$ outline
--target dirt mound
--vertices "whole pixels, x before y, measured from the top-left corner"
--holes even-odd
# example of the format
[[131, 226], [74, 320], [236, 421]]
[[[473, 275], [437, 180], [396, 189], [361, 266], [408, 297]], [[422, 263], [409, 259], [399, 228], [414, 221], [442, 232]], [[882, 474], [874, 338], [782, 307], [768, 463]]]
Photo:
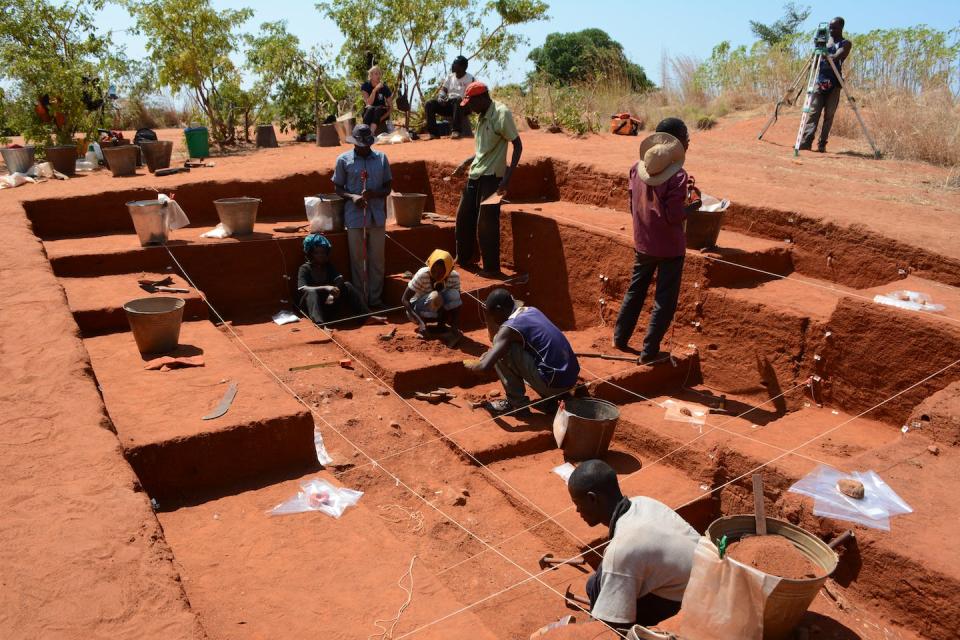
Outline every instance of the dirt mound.
[[786, 538], [776, 535], [748, 537], [734, 543], [728, 548], [727, 555], [736, 560], [771, 575], [792, 579], [805, 579], [823, 576], [823, 570], [805, 556]]

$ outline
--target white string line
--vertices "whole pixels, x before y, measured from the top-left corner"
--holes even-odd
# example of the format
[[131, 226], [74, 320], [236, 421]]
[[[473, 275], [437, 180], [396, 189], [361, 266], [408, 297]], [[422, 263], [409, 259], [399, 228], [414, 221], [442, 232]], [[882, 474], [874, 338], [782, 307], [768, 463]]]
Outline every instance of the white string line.
[[[445, 435], [441, 435], [400, 450], [378, 457], [379, 462], [411, 451], [423, 446], [446, 440], [451, 437], [498, 420], [522, 410], [563, 396], [566, 392], [562, 392], [533, 401], [528, 405], [516, 408], [497, 416], [489, 417], [463, 428], [449, 432]], [[574, 389], [600, 384], [643, 365], [635, 364], [607, 375], [579, 383]], [[346, 474], [371, 465], [371, 463], [365, 463], [361, 465], [357, 465], [338, 473], [338, 477], [342, 478]]]
[[[164, 245], [168, 253], [192, 287], [199, 292], [204, 302], [231, 334], [239, 345], [243, 347], [265, 372], [276, 380], [278, 384], [335, 433], [352, 446], [359, 453], [370, 461], [375, 462], [368, 453], [339, 430], [323, 416], [317, 412], [293, 389], [288, 385], [251, 349], [225, 320], [196, 285], [173, 254], [169, 246]], [[395, 482], [436, 512], [483, 545], [491, 548], [496, 554], [551, 591], [562, 597], [567, 601], [566, 596], [551, 585], [540, 579], [540, 574], [534, 574], [499, 550], [494, 548], [471, 530], [413, 489], [397, 475], [377, 463], [376, 467], [380, 469]], [[586, 614], [590, 613], [578, 603], [570, 603]], [[614, 628], [606, 625], [621, 637], [626, 637]]]
[[[883, 400], [875, 405], [802, 443], [793, 449], [786, 451], [766, 462], [718, 486], [711, 489], [679, 506], [674, 510], [678, 510], [757, 472], [761, 469], [807, 446], [813, 442], [835, 431], [905, 393], [937, 376], [954, 366], [960, 363], [958, 359], [906, 388]], [[532, 579], [527, 578], [514, 585], [509, 586], [455, 611], [405, 634], [398, 639], [407, 637], [436, 623], [468, 610], [479, 603], [509, 591], [513, 588]], [[596, 553], [611, 543], [609, 539], [593, 547], [589, 548], [561, 562], [568, 562], [583, 557], [590, 553]], [[625, 477], [623, 482], [640, 472], [643, 468]], [[540, 572], [539, 576], [553, 570], [553, 567]]]
[[[356, 356], [333, 336], [327, 333], [333, 343], [337, 345], [345, 354], [358, 363], [388, 391], [395, 396], [417, 415], [481, 468], [487, 472], [544, 516], [550, 517], [541, 507], [488, 466], [482, 463], [476, 456], [461, 445], [409, 401], [401, 395], [374, 372], [372, 368]], [[586, 544], [577, 535], [556, 521], [557, 526], [581, 544]], [[301, 311], [304, 318], [312, 322], [312, 320]], [[316, 328], [322, 331], [320, 326], [313, 323]]]
[[[406, 593], [406, 599], [400, 606], [395, 616], [387, 620], [375, 619], [373, 624], [382, 632], [368, 635], [367, 640], [372, 640], [376, 638], [380, 640], [393, 640], [393, 633], [402, 615], [411, 603], [414, 592], [413, 569], [417, 554], [412, 556], [408, 570], [399, 578], [397, 585]], [[403, 585], [403, 579], [409, 576], [410, 587], [408, 588]], [[385, 626], [380, 623], [386, 623], [390, 626]]]
[[[699, 254], [705, 259], [752, 271], [775, 278], [798, 283], [847, 296], [853, 297], [873, 303], [873, 299], [858, 292], [823, 284], [814, 280], [809, 280], [801, 278], [793, 278], [754, 267], [729, 261], [706, 253]], [[631, 237], [630, 235], [610, 228], [570, 218], [554, 213], [544, 214], [544, 215], [566, 221], [576, 226], [589, 227], [624, 237]], [[932, 319], [941, 319], [955, 323], [960, 324], [960, 319], [945, 315], [935, 315]], [[930, 312], [910, 309], [900, 309], [917, 314], [930, 315]], [[517, 212], [532, 215], [538, 215], [523, 211]]]
[[[708, 435], [713, 429], [702, 432], [688, 441], [683, 443], [657, 458], [646, 464], [642, 465], [640, 469], [624, 477], [623, 481], [661, 463], [668, 458], [678, 453]], [[730, 416], [724, 424], [758, 409], [764, 405], [782, 397], [805, 385], [805, 383], [800, 383], [776, 396], [736, 416]], [[544, 524], [550, 520], [544, 519], [495, 543], [497, 547]], [[477, 557], [486, 551], [482, 551], [445, 568], [435, 575], [439, 575]], [[553, 514], [554, 519], [574, 508], [574, 504], [568, 506]]]

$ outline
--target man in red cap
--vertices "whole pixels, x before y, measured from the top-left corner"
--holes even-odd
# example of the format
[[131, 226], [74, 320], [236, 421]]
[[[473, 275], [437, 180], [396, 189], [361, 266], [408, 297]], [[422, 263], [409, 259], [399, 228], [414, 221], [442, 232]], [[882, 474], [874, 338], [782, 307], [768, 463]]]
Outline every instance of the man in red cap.
[[[481, 206], [481, 202], [494, 194], [505, 195], [512, 174], [519, 162], [522, 152], [522, 144], [512, 114], [507, 106], [491, 99], [487, 86], [479, 81], [467, 85], [461, 105], [466, 111], [479, 114], [475, 143], [475, 154], [459, 165], [452, 175], [458, 176], [469, 166], [468, 180], [461, 197], [456, 220], [456, 236], [457, 262], [465, 268], [474, 268], [477, 261], [476, 251], [479, 232], [479, 248], [483, 263], [481, 274], [495, 277], [500, 276], [500, 203]], [[514, 147], [510, 165], [506, 164], [507, 145], [511, 142]]]

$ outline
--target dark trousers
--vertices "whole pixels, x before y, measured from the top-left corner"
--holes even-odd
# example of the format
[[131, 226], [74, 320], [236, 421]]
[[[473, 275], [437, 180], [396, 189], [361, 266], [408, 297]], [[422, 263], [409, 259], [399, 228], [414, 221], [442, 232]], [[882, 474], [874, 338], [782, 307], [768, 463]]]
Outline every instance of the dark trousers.
[[818, 142], [819, 146], [826, 146], [829, 135], [839, 103], [841, 90], [840, 85], [836, 84], [826, 94], [816, 90], [811, 99], [810, 112], [801, 142], [801, 147], [811, 148], [821, 113], [823, 118]]
[[310, 317], [313, 322], [321, 324], [339, 319], [346, 312], [352, 316], [367, 312], [367, 308], [361, 299], [359, 292], [349, 283], [344, 283], [339, 289], [341, 294], [330, 304], [326, 304], [327, 294], [312, 290], [303, 291], [299, 305], [300, 309]]
[[500, 268], [500, 204], [480, 206], [480, 202], [495, 193], [500, 183], [501, 179], [493, 175], [487, 175], [479, 178], [468, 180], [462, 194], [457, 214], [455, 231], [456, 239], [457, 263], [464, 266], [476, 263], [478, 239], [479, 237], [479, 251], [482, 258], [484, 271], [497, 272]]
[[683, 256], [672, 258], [657, 258], [637, 252], [633, 273], [629, 287], [621, 306], [614, 330], [614, 342], [619, 346], [626, 346], [636, 327], [650, 284], [655, 273], [657, 278], [652, 314], [643, 345], [643, 356], [654, 357], [659, 351], [661, 342], [674, 317], [678, 301], [684, 260]]
[[426, 102], [425, 109], [427, 124], [427, 130], [432, 135], [438, 135], [437, 129], [436, 115], [442, 115], [448, 117], [450, 123], [451, 131], [462, 132], [461, 127], [461, 122], [462, 112], [459, 106], [459, 99], [454, 99], [443, 101], [434, 99]]
[[[651, 593], [639, 598], [636, 605], [637, 619], [632, 623], [646, 626], [654, 626], [680, 612], [681, 602], [664, 599]], [[596, 572], [589, 577], [586, 584], [586, 591], [592, 608], [595, 604], [600, 594], [600, 585], [602, 573], [602, 569], [598, 568]]]
[[378, 131], [381, 130], [384, 123], [389, 115], [389, 109], [385, 106], [368, 106], [364, 109], [363, 116], [363, 123], [369, 125], [376, 124]]

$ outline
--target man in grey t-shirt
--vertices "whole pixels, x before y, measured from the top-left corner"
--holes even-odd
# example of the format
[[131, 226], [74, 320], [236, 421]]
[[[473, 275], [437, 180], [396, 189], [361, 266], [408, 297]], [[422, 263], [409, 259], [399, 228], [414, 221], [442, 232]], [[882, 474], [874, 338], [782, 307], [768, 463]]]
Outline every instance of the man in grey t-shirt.
[[604, 552], [601, 566], [588, 580], [586, 590], [591, 603], [591, 616], [619, 629], [624, 629], [636, 624], [652, 626], [678, 613], [691, 570], [694, 555], [700, 536], [681, 516], [659, 501], [645, 497], [623, 497], [614, 469], [602, 460], [588, 460], [577, 467], [569, 479], [568, 490], [579, 514], [588, 525], [610, 524], [610, 540]]

